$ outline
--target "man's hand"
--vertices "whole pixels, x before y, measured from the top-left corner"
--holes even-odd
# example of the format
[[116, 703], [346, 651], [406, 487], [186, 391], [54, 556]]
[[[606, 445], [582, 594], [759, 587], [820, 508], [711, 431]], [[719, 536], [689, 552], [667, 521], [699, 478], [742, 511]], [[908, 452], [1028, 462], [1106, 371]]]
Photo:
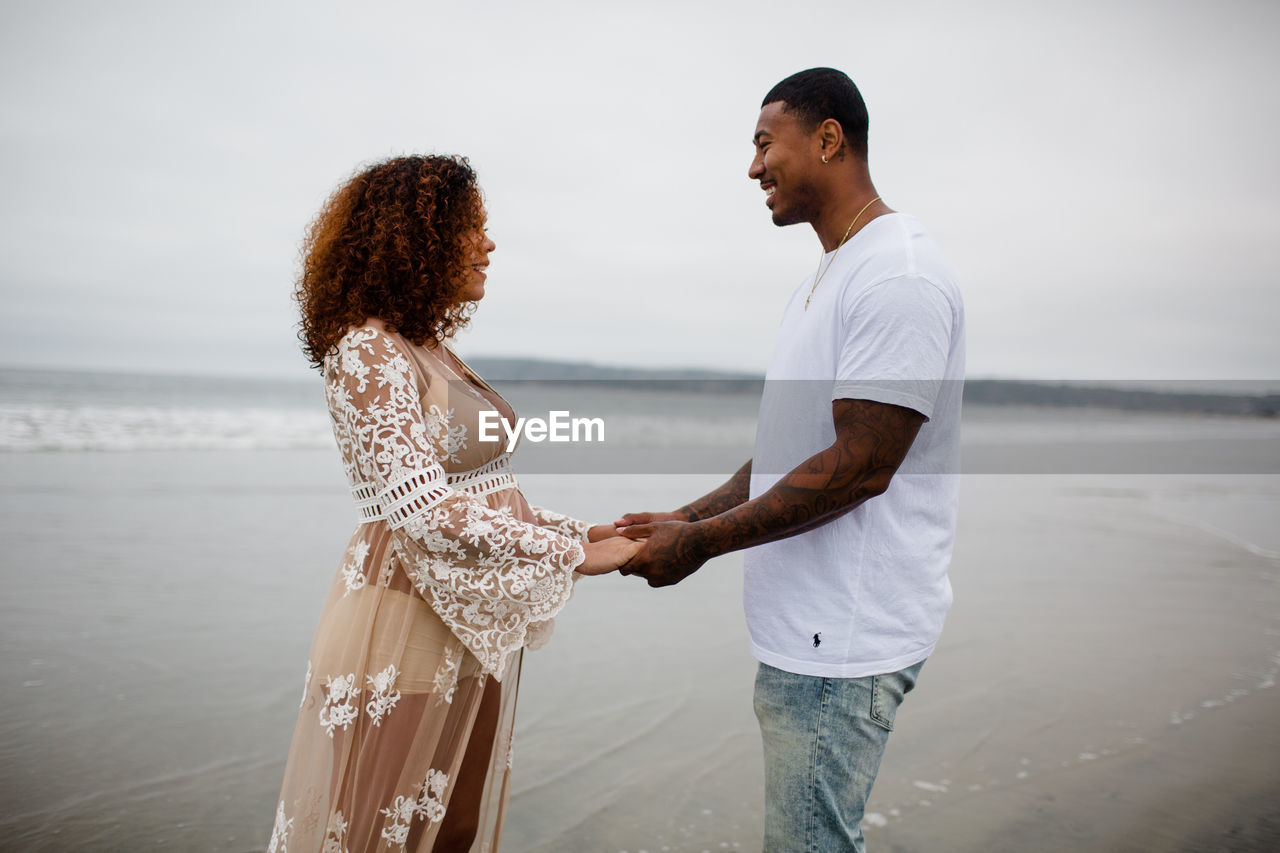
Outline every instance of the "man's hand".
[[669, 514], [637, 513], [619, 519], [619, 532], [628, 539], [649, 539], [623, 570], [623, 574], [640, 574], [654, 587], [674, 584], [698, 570], [708, 559], [733, 551], [786, 538], [826, 524], [886, 490], [926, 417], [914, 409], [872, 401], [840, 398], [831, 402], [836, 439], [830, 446], [801, 462], [759, 497], [738, 501], [750, 480], [751, 462], [744, 466], [726, 486], [696, 503], [718, 506], [720, 502], [734, 504], [714, 515], [703, 515], [691, 505]]
[[638, 525], [669, 521], [685, 521], [689, 520], [685, 515], [679, 512], [640, 512], [638, 513], [627, 513], [613, 523], [614, 527], [622, 534], [624, 528], [634, 525]]
[[[645, 578], [651, 587], [662, 587], [676, 584], [699, 569], [709, 557], [701, 555], [692, 524], [673, 520], [658, 520], [641, 523], [636, 521], [620, 529], [622, 535], [631, 539], [644, 539], [643, 547], [624, 566], [620, 573], [640, 575]], [[653, 516], [671, 514], [637, 514], [623, 517], [637, 520], [640, 515]]]

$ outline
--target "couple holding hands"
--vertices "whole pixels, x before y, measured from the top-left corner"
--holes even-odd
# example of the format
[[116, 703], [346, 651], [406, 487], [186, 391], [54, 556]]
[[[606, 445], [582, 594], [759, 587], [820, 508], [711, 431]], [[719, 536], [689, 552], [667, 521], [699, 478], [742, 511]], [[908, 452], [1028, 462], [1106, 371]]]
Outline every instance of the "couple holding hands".
[[775, 225], [809, 223], [823, 246], [818, 268], [795, 289], [784, 311], [766, 381], [753, 458], [718, 489], [671, 512], [629, 514], [614, 524], [593, 526], [525, 502], [501, 443], [475, 441], [482, 412], [517, 420], [509, 404], [451, 350], [449, 340], [484, 296], [491, 241], [475, 176], [464, 158], [439, 156], [399, 157], [366, 169], [337, 189], [308, 231], [298, 292], [304, 350], [322, 374], [335, 436], [359, 519], [329, 591], [311, 649], [269, 851], [497, 851], [509, 789], [511, 735], [522, 653], [545, 642], [578, 577], [620, 570], [659, 586], [677, 583], [716, 556], [744, 548], [744, 607], [758, 672], [754, 699], [764, 745], [766, 796], [764, 850], [862, 850], [859, 824], [897, 708], [936, 643], [952, 596], [947, 576], [957, 512], [956, 460], [964, 357], [964, 317], [960, 293], [937, 247], [914, 218], [891, 210], [874, 191], [867, 164], [867, 113], [861, 94], [844, 73], [819, 67], [793, 75], [769, 91], [759, 112], [749, 177], [759, 182]]

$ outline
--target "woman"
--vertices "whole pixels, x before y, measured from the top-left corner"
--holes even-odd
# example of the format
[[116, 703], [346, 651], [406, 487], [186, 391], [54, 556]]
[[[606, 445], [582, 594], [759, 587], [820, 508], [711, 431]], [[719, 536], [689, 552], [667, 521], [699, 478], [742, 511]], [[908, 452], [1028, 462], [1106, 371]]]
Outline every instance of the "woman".
[[311, 649], [301, 705], [269, 851], [496, 850], [507, 798], [511, 733], [522, 650], [546, 640], [554, 617], [571, 595], [575, 574], [608, 573], [630, 558], [637, 547], [605, 525], [594, 527], [527, 504], [511, 475], [503, 443], [478, 441], [479, 414], [495, 410], [514, 424], [511, 407], [445, 345], [484, 294], [488, 256], [496, 247], [484, 232], [485, 214], [474, 174], [463, 157], [399, 157], [360, 172], [330, 198], [309, 231], [298, 290], [303, 348], [324, 377], [333, 428], [360, 519], [330, 590]]

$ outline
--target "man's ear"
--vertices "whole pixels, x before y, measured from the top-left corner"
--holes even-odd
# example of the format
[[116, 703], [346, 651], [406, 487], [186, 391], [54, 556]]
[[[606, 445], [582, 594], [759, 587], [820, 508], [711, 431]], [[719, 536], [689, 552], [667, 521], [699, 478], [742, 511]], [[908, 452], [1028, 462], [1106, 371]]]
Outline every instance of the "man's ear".
[[820, 153], [826, 163], [839, 157], [843, 157], [844, 149], [844, 139], [843, 128], [837, 120], [828, 117], [819, 125], [816, 131], [820, 147]]

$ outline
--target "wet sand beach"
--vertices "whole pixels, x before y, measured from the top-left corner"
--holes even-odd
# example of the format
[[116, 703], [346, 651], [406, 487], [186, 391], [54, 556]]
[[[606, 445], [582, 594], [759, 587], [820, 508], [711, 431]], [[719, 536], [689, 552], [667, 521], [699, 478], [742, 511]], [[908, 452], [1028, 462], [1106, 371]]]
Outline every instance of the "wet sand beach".
[[[1280, 565], [1273, 526], [1278, 507], [1274, 478], [989, 478], [969, 480], [953, 579], [962, 593], [915, 701], [905, 704], [871, 808], [888, 819], [871, 837], [890, 850], [1038, 851], [1279, 850], [1280, 696], [1274, 687], [1280, 663]], [[1204, 520], [1235, 506], [1234, 531]]]
[[[1280, 543], [1275, 540], [1280, 478], [1273, 475], [965, 475], [953, 576], [956, 598], [942, 641], [901, 710], [865, 825], [871, 850], [1275, 850], [1280, 756]], [[1, 454], [5, 592], [0, 623], [0, 754], [5, 766], [0, 848], [8, 850], [264, 849], [315, 618], [353, 519], [336, 462], [328, 450]], [[517, 725], [515, 788], [503, 851], [759, 850], [762, 780], [736, 557], [729, 555], [674, 589], [652, 591], [634, 579], [611, 577], [583, 582], [548, 647], [527, 657]], [[622, 510], [672, 506], [717, 484], [709, 475], [539, 476], [520, 478], [531, 500], [602, 521]]]
[[[1280, 664], [1280, 555], [1271, 531], [1280, 503], [1275, 477], [969, 476], [963, 481], [961, 525], [952, 576], [957, 598], [940, 644], [899, 714], [864, 826], [872, 849], [899, 851], [1076, 850], [1276, 850], [1280, 773], [1280, 695], [1274, 687]], [[736, 645], [708, 659], [717, 641], [746, 635], [723, 602], [737, 603], [737, 563], [730, 558], [710, 565], [684, 586], [630, 602], [631, 618], [609, 627], [587, 625], [592, 605], [565, 614], [565, 633], [590, 633], [530, 657], [526, 695], [540, 695], [559, 679], [540, 674], [593, 646], [600, 701], [612, 696], [611, 717], [620, 723], [647, 710], [641, 731], [610, 731], [586, 700], [583, 720], [526, 720], [523, 786], [513, 804], [516, 850], [759, 850], [761, 778], [758, 738], [750, 709], [753, 666]], [[665, 677], [610, 666], [606, 651], [615, 644], [656, 645], [685, 670]], [[570, 842], [532, 832], [540, 815], [573, 812], [578, 798], [564, 793], [593, 798]], [[626, 702], [638, 683], [652, 683], [661, 693]], [[629, 592], [601, 584], [590, 588], [590, 600]], [[564, 767], [564, 755], [598, 755], [584, 767]], [[551, 773], [568, 778], [561, 788], [528, 781]]]

